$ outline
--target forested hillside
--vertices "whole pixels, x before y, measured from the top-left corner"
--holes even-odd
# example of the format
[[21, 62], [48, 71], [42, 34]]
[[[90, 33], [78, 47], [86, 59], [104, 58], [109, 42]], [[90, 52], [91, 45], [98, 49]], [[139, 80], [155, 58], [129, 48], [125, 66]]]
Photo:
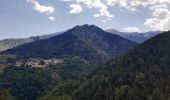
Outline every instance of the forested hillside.
[[170, 98], [170, 66], [169, 68], [170, 62], [170, 32], [166, 32], [164, 33], [152, 38], [149, 40], [138, 46], [133, 50], [132, 50], [125, 55], [113, 61], [111, 61], [106, 64], [90, 79], [81, 86], [73, 93], [75, 98], [74, 100], [169, 100]]

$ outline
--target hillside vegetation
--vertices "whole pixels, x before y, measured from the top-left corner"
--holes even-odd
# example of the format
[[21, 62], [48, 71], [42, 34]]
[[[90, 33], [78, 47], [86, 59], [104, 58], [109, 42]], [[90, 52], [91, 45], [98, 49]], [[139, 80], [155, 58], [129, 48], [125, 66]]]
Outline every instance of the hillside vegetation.
[[99, 69], [95, 75], [86, 82], [77, 89], [73, 94], [74, 100], [169, 100], [170, 98], [170, 66], [169, 68], [170, 62], [170, 32], [166, 32], [150, 39], [137, 47], [118, 59], [109, 62], [103, 66], [102, 66], [100, 70]]

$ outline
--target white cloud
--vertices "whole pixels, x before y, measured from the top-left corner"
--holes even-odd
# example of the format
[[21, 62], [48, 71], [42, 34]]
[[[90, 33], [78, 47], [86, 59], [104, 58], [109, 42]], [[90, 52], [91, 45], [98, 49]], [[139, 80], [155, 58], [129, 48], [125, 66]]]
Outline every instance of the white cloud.
[[104, 23], [107, 21], [105, 20], [100, 21]]
[[55, 20], [55, 17], [51, 16], [49, 16], [48, 19], [52, 21]]
[[42, 13], [44, 13], [49, 14], [54, 13], [55, 9], [53, 7], [49, 6], [47, 6], [39, 4], [40, 3], [35, 0], [27, 0], [28, 2], [32, 4], [34, 9], [39, 12]]
[[170, 30], [170, 24], [169, 26], [170, 22], [170, 10], [169, 10], [167, 5], [165, 4], [163, 5], [157, 5], [151, 8], [153, 10], [152, 17], [147, 19], [144, 23], [144, 25], [154, 29], [162, 31], [166, 31]]
[[[98, 12], [92, 16], [97, 17], [102, 17], [106, 19], [102, 19], [101, 22], [106, 22], [107, 20], [107, 18], [111, 18], [115, 16], [108, 10], [110, 6], [111, 7], [119, 7], [120, 9], [124, 8], [122, 9], [128, 10], [133, 12], [138, 10], [142, 7], [143, 8], [147, 8], [152, 11], [152, 16], [154, 17], [146, 19], [146, 22], [145, 20], [144, 25], [149, 27], [152, 28], [162, 30], [169, 28], [166, 26], [169, 21], [170, 14], [169, 13], [168, 5], [170, 5], [170, 0], [61, 0], [59, 1], [69, 2], [70, 4], [75, 3], [79, 4], [79, 9], [82, 5], [84, 8], [84, 6], [90, 9], [96, 9]], [[82, 12], [80, 8], [79, 10], [76, 6], [73, 6], [70, 12], [74, 13], [78, 13]]]
[[131, 11], [136, 11], [137, 10], [141, 7], [151, 7], [152, 9], [153, 6], [162, 5], [160, 6], [165, 6], [165, 4], [170, 4], [170, 0], [105, 0], [109, 6], [115, 6], [122, 7]]
[[162, 19], [156, 18], [151, 18], [147, 19], [145, 23], [143, 24], [146, 26], [148, 26], [154, 29], [162, 31], [166, 31], [170, 30], [170, 24], [169, 26], [170, 22], [170, 16]]
[[103, 3], [102, 4], [101, 0], [94, 0], [90, 6], [98, 9], [98, 13], [93, 16], [96, 17], [113, 17], [113, 15], [108, 11], [108, 7]]
[[44, 14], [48, 15], [48, 17], [50, 20], [54, 20], [55, 18], [51, 16], [49, 16], [50, 14], [54, 13], [55, 9], [53, 7], [49, 6], [42, 5], [38, 2], [35, 0], [27, 0], [27, 2], [31, 3], [33, 5], [33, 9], [38, 12], [40, 13], [44, 13]]
[[152, 10], [159, 8], [166, 8], [167, 10], [168, 6], [165, 4], [162, 4], [158, 5], [154, 5], [149, 8]]
[[94, 14], [94, 17], [110, 17], [108, 18], [115, 17], [111, 14], [110, 13], [107, 9], [106, 9], [100, 9], [99, 12], [100, 13]]
[[140, 30], [136, 27], [125, 27], [127, 28], [123, 28], [122, 31], [127, 32], [140, 32]]
[[144, 25], [157, 30], [165, 31], [170, 30], [170, 5], [169, 7], [170, 3], [170, 0], [105, 0], [109, 6], [116, 6], [121, 7], [128, 10], [133, 11], [139, 10], [139, 8], [144, 7], [142, 8], [147, 8], [152, 11], [152, 16], [151, 18], [147, 18], [145, 22], [144, 21]]
[[154, 10], [156, 11], [153, 12], [153, 16], [156, 17], [161, 17], [159, 18], [165, 17], [169, 15], [170, 15], [170, 11], [168, 9], [162, 8], [158, 8]]
[[[96, 9], [98, 11], [93, 15], [95, 18], [100, 17], [104, 18], [100, 21], [102, 22], [106, 22], [108, 18], [111, 18], [115, 16], [109, 11], [110, 6], [111, 7], [119, 7], [121, 10], [122, 8], [125, 10], [135, 11], [139, 10], [140, 7], [147, 8], [152, 12], [152, 16], [151, 18], [147, 18], [145, 22], [144, 23], [145, 26], [159, 30], [168, 30], [170, 25], [168, 25], [170, 21], [170, 10], [169, 6], [170, 4], [170, 0], [60, 0], [58, 1], [67, 2], [67, 5], [68, 3], [70, 8], [71, 8], [69, 13], [72, 14], [78, 14], [84, 11], [84, 8], [92, 9]], [[41, 4], [36, 0], [26, 0], [33, 5], [34, 10], [35, 10], [38, 12], [46, 14], [48, 17], [48, 19], [52, 20], [56, 19], [50, 14], [52, 14], [56, 11], [55, 10], [52, 6], [46, 6]]]
[[[98, 13], [94, 14], [94, 17], [110, 17], [110, 18], [114, 16], [108, 11], [108, 9], [107, 5], [102, 2], [102, 0], [62, 0], [60, 1], [70, 2], [71, 3], [70, 7], [72, 8], [70, 12], [73, 12], [78, 13], [78, 10], [80, 14], [80, 10], [82, 12], [82, 10], [81, 10], [82, 8], [80, 9], [81, 5], [86, 5], [84, 6], [90, 9], [97, 9], [98, 11]], [[72, 6], [72, 3], [76, 3], [79, 5], [76, 6], [74, 6], [76, 5]]]
[[144, 24], [146, 26], [148, 26], [155, 29], [158, 29], [159, 27], [160, 20], [156, 18], [150, 18], [146, 20]]
[[72, 4], [70, 5], [71, 11], [70, 9], [70, 14], [75, 14], [83, 12], [82, 11], [82, 7], [78, 4]]
[[110, 6], [115, 6], [122, 7], [131, 11], [136, 11], [137, 9], [141, 4], [142, 3], [137, 0], [106, 0], [106, 1], [109, 7]]

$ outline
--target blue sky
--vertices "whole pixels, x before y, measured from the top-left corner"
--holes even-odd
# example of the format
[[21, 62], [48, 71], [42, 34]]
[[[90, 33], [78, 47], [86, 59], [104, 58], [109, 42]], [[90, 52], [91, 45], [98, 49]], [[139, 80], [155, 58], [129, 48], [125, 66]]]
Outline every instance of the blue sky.
[[11, 38], [17, 38], [24, 37], [33, 36], [51, 33], [62, 31], [73, 27], [77, 25], [89, 24], [93, 24], [98, 26], [104, 29], [108, 28], [112, 28], [116, 29], [120, 31], [126, 31], [130, 32], [134, 31], [143, 32], [155, 30], [170, 30], [170, 10], [169, 8], [170, 0], [112, 0], [0, 0], [0, 39]]

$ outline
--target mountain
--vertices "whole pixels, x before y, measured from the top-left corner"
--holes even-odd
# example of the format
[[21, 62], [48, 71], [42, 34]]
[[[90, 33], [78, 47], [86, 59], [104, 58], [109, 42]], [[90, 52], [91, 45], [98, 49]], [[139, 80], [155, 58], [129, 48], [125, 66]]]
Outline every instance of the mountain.
[[[60, 96], [64, 93], [69, 92], [71, 93], [75, 89], [81, 85], [86, 79], [90, 73], [97, 69], [99, 65], [109, 60], [119, 56], [131, 49], [135, 47], [138, 44], [129, 40], [113, 34], [106, 32], [98, 27], [93, 25], [85, 25], [81, 26], [77, 26], [67, 31], [62, 34], [46, 39], [38, 40], [30, 43], [24, 44], [14, 48], [1, 52], [0, 59], [0, 93], [5, 91], [7, 95], [12, 95], [17, 100], [35, 100], [41, 96], [49, 92], [52, 93], [55, 91], [56, 95]], [[61, 97], [61, 100], [69, 99], [71, 97], [66, 95]], [[60, 100], [57, 96], [54, 100]], [[46, 100], [53, 100], [51, 99], [43, 99]]]
[[[3, 51], [8, 50], [6, 49], [11, 49], [20, 45], [27, 43], [33, 42], [40, 39], [47, 39], [56, 35], [63, 33], [64, 32], [56, 32], [58, 33], [54, 33], [40, 36], [33, 36], [28, 38], [12, 39], [8, 39], [0, 40], [0, 52]], [[134, 41], [138, 43], [141, 43], [150, 38], [157, 35], [158, 34], [162, 32], [158, 31], [152, 31], [144, 33], [140, 33], [134, 32], [130, 33], [126, 32], [121, 32], [114, 29], [107, 29], [106, 31], [111, 33], [119, 35], [130, 40]]]
[[141, 44], [134, 49], [130, 51], [123, 56], [115, 60], [109, 62], [104, 65], [102, 65], [100, 69], [93, 74], [89, 80], [82, 85], [77, 89], [75, 91], [73, 94], [74, 100], [169, 100], [170, 98], [170, 66], [169, 68], [170, 62], [170, 31], [158, 35], [148, 40], [142, 44]]
[[114, 29], [107, 29], [106, 31], [111, 33], [119, 35], [130, 40], [134, 41], [138, 43], [142, 43], [147, 40], [154, 36], [158, 35], [159, 34], [163, 32], [157, 31], [152, 31], [144, 33], [132, 32], [121, 32]]
[[132, 48], [137, 44], [127, 39], [125, 39], [117, 35], [112, 34], [104, 31], [96, 26], [92, 25], [84, 25], [82, 26], [77, 26], [67, 31], [60, 35], [52, 37], [52, 38], [41, 40], [30, 43], [11, 49], [7, 50], [1, 53], [13, 54], [17, 55], [19, 57], [30, 57], [35, 58], [33, 57], [46, 58], [53, 58], [51, 57], [58, 58], [68, 56], [78, 56], [84, 59], [88, 60], [92, 62], [104, 62], [111, 58], [113, 58], [120, 55], [120, 54], [124, 53], [131, 48]]
[[8, 50], [6, 49], [11, 49], [20, 45], [32, 42], [42, 39], [46, 39], [57, 35], [62, 33], [63, 32], [59, 32], [50, 34], [46, 35], [38, 36], [33, 36], [28, 38], [24, 38], [12, 39], [8, 39], [0, 40], [0, 52], [3, 51]]

